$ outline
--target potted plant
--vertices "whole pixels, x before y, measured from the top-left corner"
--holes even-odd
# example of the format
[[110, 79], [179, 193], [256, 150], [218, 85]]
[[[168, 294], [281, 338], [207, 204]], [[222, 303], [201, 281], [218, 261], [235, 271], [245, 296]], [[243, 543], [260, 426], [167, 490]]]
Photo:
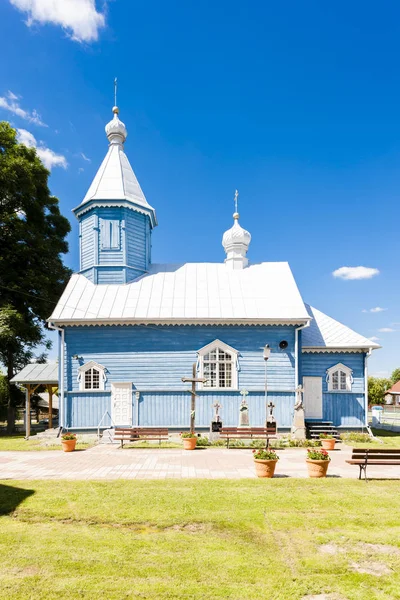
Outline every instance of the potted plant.
[[76, 435], [77, 434], [68, 432], [63, 434], [62, 434], [61, 438], [62, 448], [64, 452], [71, 452], [75, 450], [76, 443], [77, 439]]
[[328, 450], [332, 450], [336, 447], [335, 446], [336, 439], [332, 436], [334, 435], [321, 433], [319, 437], [320, 437], [321, 442], [323, 449]]
[[183, 441], [183, 446], [185, 450], [194, 450], [196, 446], [197, 442], [197, 435], [193, 432], [181, 432], [181, 437]]
[[313, 448], [309, 448], [307, 452], [307, 463], [308, 473], [309, 477], [316, 478], [326, 477], [326, 475], [330, 460], [328, 453], [325, 449]]
[[279, 457], [274, 450], [263, 448], [259, 448], [261, 449], [253, 450], [253, 456], [255, 464], [256, 474], [258, 477], [271, 478], [274, 476], [275, 468], [278, 461]]

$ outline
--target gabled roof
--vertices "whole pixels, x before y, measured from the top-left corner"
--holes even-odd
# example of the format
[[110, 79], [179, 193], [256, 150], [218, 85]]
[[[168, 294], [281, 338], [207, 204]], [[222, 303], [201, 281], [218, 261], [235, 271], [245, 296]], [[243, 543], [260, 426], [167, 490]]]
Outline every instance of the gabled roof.
[[141, 211], [152, 215], [156, 225], [155, 214], [155, 210], [148, 203], [125, 153], [122, 144], [110, 144], [108, 151], [87, 192], [82, 203], [74, 209], [74, 213], [80, 213], [86, 208], [90, 207], [92, 202], [99, 202], [103, 205], [108, 201], [113, 201], [110, 206], [117, 206], [119, 202], [131, 202]]
[[400, 381], [398, 381], [389, 389], [384, 393], [386, 394], [400, 394]]
[[229, 269], [224, 263], [189, 263], [181, 265], [151, 265], [148, 274], [128, 284], [120, 285], [95, 285], [82, 275], [73, 275], [49, 320], [55, 323], [76, 324], [119, 324], [156, 322], [166, 324], [191, 323], [195, 324], [286, 323], [306, 323], [309, 317], [289, 266], [287, 262], [271, 262], [257, 264], [238, 270]]
[[32, 384], [49, 384], [58, 385], [58, 363], [31, 363], [27, 365], [17, 374], [11, 379], [11, 383]]
[[316, 309], [306, 304], [307, 311], [312, 320], [309, 327], [305, 328], [302, 333], [302, 344], [303, 350], [316, 351], [323, 349], [339, 349], [337, 350], [380, 348], [379, 344], [377, 344], [361, 335], [339, 322]]

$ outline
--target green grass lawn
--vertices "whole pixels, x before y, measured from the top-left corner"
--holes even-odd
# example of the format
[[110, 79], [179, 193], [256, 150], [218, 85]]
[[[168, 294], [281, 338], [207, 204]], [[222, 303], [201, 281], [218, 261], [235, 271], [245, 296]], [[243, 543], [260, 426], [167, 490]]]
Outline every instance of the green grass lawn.
[[[49, 599], [72, 598], [119, 600], [123, 598], [202, 600], [300, 599], [311, 594], [336, 593], [335, 599], [362, 600], [400, 598], [400, 503], [399, 484], [395, 481], [372, 481], [368, 483], [336, 479], [315, 481], [283, 479], [271, 480], [219, 480], [80, 482], [42, 481], [0, 482], [0, 565], [1, 597], [7, 599]], [[371, 570], [374, 575], [359, 571]]]
[[378, 448], [381, 447], [400, 448], [400, 434], [385, 430], [372, 428], [373, 434], [381, 441], [372, 441], [364, 442], [366, 441], [359, 442], [351, 440], [344, 440], [345, 444], [352, 447], [369, 447], [373, 448], [374, 447]]
[[[44, 440], [35, 436], [32, 437], [26, 440], [23, 435], [17, 435], [13, 436], [0, 436], [0, 451], [31, 451], [54, 450], [62, 450], [61, 441], [57, 439], [54, 444], [48, 445], [44, 445]], [[78, 441], [75, 449], [85, 449], [93, 445], [93, 444]], [[47, 444], [49, 440], [45, 440]]]

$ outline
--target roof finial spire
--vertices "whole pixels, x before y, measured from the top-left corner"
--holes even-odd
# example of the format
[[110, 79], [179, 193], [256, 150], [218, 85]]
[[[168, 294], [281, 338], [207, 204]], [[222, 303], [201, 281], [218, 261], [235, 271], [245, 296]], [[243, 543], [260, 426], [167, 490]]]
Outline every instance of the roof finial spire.
[[236, 221], [237, 220], [239, 219], [238, 206], [238, 197], [239, 195], [238, 190], [235, 190], [234, 198], [235, 212], [234, 212], [233, 217]]
[[115, 77], [114, 80], [114, 102], [113, 113], [118, 115], [119, 111], [117, 104], [117, 77]]

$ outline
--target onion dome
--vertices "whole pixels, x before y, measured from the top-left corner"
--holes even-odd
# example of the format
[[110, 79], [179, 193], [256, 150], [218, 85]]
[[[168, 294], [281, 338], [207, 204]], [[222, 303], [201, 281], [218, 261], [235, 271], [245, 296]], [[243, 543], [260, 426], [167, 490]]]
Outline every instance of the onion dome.
[[233, 213], [234, 223], [232, 227], [224, 233], [222, 240], [222, 244], [225, 250], [227, 257], [225, 263], [235, 269], [240, 269], [246, 267], [248, 263], [246, 256], [251, 239], [251, 234], [240, 226], [239, 221], [239, 212]]
[[105, 127], [105, 131], [110, 144], [115, 143], [122, 144], [125, 142], [127, 135], [127, 131], [124, 123], [118, 118], [119, 110], [117, 106], [114, 106], [112, 110], [114, 114], [113, 118]]

